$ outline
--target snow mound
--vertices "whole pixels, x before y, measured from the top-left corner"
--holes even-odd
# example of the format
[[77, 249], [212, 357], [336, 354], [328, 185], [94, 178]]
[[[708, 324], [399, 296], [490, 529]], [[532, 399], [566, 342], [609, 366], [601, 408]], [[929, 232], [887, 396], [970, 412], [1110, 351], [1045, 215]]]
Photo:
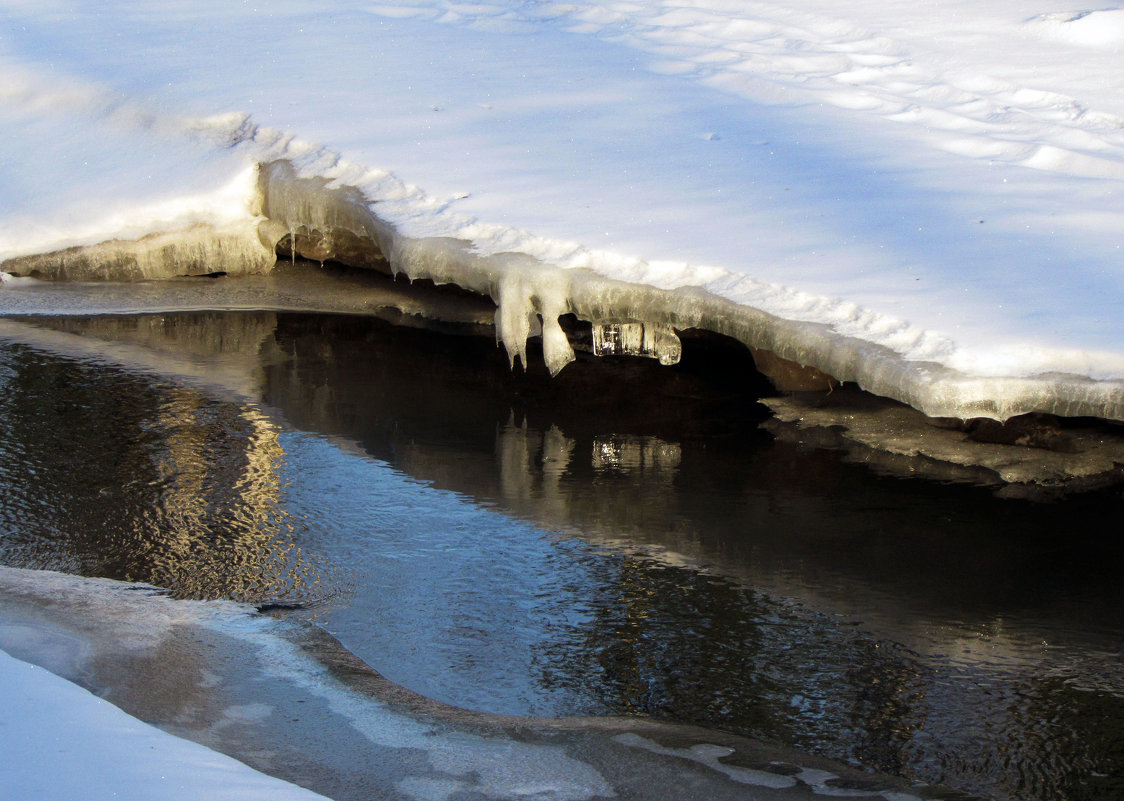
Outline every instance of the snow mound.
[[1124, 46], [1124, 9], [1104, 9], [1075, 12], [1064, 12], [1043, 14], [1034, 18], [1027, 23], [1027, 27], [1036, 34], [1070, 44], [1085, 47], [1116, 50]]

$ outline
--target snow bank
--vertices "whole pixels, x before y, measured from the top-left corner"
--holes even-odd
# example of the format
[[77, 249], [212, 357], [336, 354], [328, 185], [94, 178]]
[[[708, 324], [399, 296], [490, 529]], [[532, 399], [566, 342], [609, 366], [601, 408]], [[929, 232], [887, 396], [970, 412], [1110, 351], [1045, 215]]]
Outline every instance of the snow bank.
[[0, 737], [5, 755], [4, 766], [0, 768], [0, 797], [11, 799], [95, 799], [195, 801], [201, 798], [226, 801], [267, 798], [279, 801], [315, 801], [326, 797], [268, 776], [211, 749], [171, 735], [142, 722], [83, 689], [39, 667], [20, 661], [0, 650], [0, 708], [4, 709]]
[[497, 332], [513, 361], [526, 359], [526, 337], [542, 333], [547, 363], [557, 372], [573, 355], [557, 316], [573, 312], [613, 340], [623, 330], [665, 363], [677, 359], [676, 328], [706, 327], [939, 416], [1003, 418], [1030, 411], [1124, 419], [1124, 249], [1124, 96], [1117, 60], [1119, 9], [1079, 13], [1003, 0], [917, 4], [804, 0], [781, 7], [708, 0], [685, 6], [656, 2], [464, 4], [424, 0], [384, 5], [292, 1], [262, 9], [211, 2], [165, 6], [54, 4], [48, 12], [17, 2], [0, 3], [8, 36], [0, 44], [0, 128], [10, 156], [0, 165], [0, 267], [10, 273], [129, 278], [210, 271], [266, 270], [275, 248], [463, 285], [497, 301]]

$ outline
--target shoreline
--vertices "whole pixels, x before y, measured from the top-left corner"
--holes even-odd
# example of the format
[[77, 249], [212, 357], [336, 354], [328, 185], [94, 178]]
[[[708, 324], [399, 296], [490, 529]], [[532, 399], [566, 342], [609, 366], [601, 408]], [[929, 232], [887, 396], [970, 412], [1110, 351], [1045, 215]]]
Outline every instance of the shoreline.
[[[898, 736], [922, 750], [974, 718], [990, 665], [1001, 664], [1005, 683], [992, 714], [1006, 721], [1005, 703], [1038, 684], [1039, 643], [1050, 640], [1049, 658], [1065, 671], [1067, 654], [1085, 654], [1078, 678], [1109, 688], [1113, 679], [1096, 672], [1100, 646], [1091, 604], [1070, 609], [1069, 580], [1107, 609], [1118, 597], [1106, 568], [1117, 551], [1109, 535], [1064, 536], [1070, 521], [1118, 505], [1118, 490], [1091, 492], [1044, 505], [997, 500], [986, 483], [937, 474], [905, 483], [882, 477], [889, 468], [806, 433], [797, 444], [760, 430], [751, 392], [702, 402], [684, 370], [706, 355], [724, 376], [733, 352], [697, 351], [687, 338], [683, 364], [666, 368], [649, 359], [582, 358], [559, 377], [513, 372], [488, 336], [453, 336], [374, 323], [354, 315], [199, 312], [25, 319], [4, 331], [4, 367], [13, 402], [8, 452], [28, 454], [27, 470], [11, 475], [9, 511], [28, 509], [32, 548], [50, 565], [100, 572], [107, 561], [187, 598], [227, 597], [299, 607], [284, 617], [324, 616], [348, 648], [434, 699], [518, 714], [525, 687], [535, 699], [524, 714], [643, 709], [752, 734], [773, 733], [840, 758], [859, 755], [865, 737]], [[664, 662], [681, 632], [667, 624], [677, 608], [691, 632], [704, 620], [745, 622]], [[898, 726], [867, 704], [869, 669], [879, 685], [908, 692]], [[611, 634], [649, 606], [658, 604], [642, 641]], [[108, 474], [60, 442], [98, 443]], [[705, 656], [738, 642], [737, 659], [724, 670]], [[851, 705], [870, 715], [871, 734], [849, 728]], [[514, 671], [490, 692], [483, 668]], [[655, 686], [630, 683], [633, 669], [654, 670]], [[585, 707], [583, 686], [604, 694], [605, 702]], [[521, 608], [548, 628], [523, 631]], [[50, 401], [57, 386], [69, 386], [70, 403]], [[486, 604], [510, 585], [514, 603]], [[533, 657], [558, 660], [553, 679]], [[579, 619], [552, 619], [576, 601]], [[749, 703], [723, 705], [727, 686]], [[383, 634], [362, 635], [375, 618], [384, 622]], [[776, 698], [761, 682], [791, 687]], [[696, 676], [701, 697], [692, 699], [688, 676]], [[238, 489], [223, 494], [211, 476]], [[19, 536], [7, 544], [23, 559]], [[823, 666], [806, 675], [808, 658]], [[1039, 635], [1034, 620], [1052, 621]]]
[[704, 788], [708, 798], [771, 801], [809, 799], [846, 787], [848, 797], [908, 801], [942, 797], [947, 790], [911, 786], [901, 780], [870, 774], [829, 761], [719, 732], [637, 718], [534, 719], [470, 712], [426, 699], [384, 679], [320, 629], [286, 615], [259, 615], [243, 604], [171, 600], [151, 587], [40, 571], [0, 568], [0, 645], [11, 654], [74, 681], [153, 725], [227, 754], [267, 774], [311, 788], [337, 801], [362, 801], [371, 797], [417, 799], [449, 796], [456, 792], [478, 792], [490, 799], [537, 797], [555, 799], [675, 799]]

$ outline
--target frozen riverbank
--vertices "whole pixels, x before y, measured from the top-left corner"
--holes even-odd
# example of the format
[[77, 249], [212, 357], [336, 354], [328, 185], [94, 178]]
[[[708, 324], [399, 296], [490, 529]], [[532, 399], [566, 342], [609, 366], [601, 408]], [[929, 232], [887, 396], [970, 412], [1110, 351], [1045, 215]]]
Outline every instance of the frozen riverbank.
[[498, 333], [513, 358], [525, 359], [525, 339], [543, 329], [545, 359], [557, 371], [572, 355], [558, 316], [569, 312], [597, 325], [642, 324], [651, 353], [673, 361], [676, 329], [709, 328], [938, 416], [1005, 418], [1030, 411], [1124, 419], [1124, 343], [1120, 341], [1122, 128], [1114, 49], [1119, 46], [1119, 9], [1081, 13], [1015, 3], [851, 4], [844, 13], [811, 0], [794, 7], [638, 4], [458, 6], [435, 1], [382, 6], [289, 4], [269, 11], [215, 6], [146, 10], [61, 5], [42, 15], [9, 3], [0, 66], [6, 79], [4, 133], [13, 157], [5, 162], [0, 256], [8, 272], [115, 277], [265, 269], [276, 248], [457, 283], [496, 301]]

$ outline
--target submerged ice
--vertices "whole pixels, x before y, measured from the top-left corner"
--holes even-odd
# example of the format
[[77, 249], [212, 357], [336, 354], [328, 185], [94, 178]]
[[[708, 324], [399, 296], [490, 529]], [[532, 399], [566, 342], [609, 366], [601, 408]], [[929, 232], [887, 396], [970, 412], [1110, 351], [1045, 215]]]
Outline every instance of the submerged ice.
[[0, 268], [10, 275], [119, 280], [267, 271], [278, 254], [342, 263], [462, 287], [494, 301], [496, 335], [512, 362], [528, 363], [527, 339], [541, 337], [543, 356], [554, 374], [575, 358], [565, 321], [574, 317], [590, 326], [593, 351], [678, 361], [678, 332], [696, 327], [734, 337], [759, 353], [912, 405], [931, 416], [1005, 418], [1033, 411], [1124, 419], [1124, 345], [1117, 322], [1124, 309], [1119, 218], [1124, 212], [1124, 110], [1111, 48], [1120, 43], [1113, 13], [1069, 14], [997, 0], [972, 6], [856, 3], [841, 11], [807, 0], [790, 8], [733, 8], [716, 0], [674, 10], [658, 2], [466, 7], [424, 0], [383, 8], [337, 0], [327, 7], [299, 2], [265, 13], [211, 4], [160, 15], [123, 4], [96, 14], [75, 3], [63, 21], [0, 3], [10, 37], [0, 44], [0, 125], [10, 156], [0, 167]]

